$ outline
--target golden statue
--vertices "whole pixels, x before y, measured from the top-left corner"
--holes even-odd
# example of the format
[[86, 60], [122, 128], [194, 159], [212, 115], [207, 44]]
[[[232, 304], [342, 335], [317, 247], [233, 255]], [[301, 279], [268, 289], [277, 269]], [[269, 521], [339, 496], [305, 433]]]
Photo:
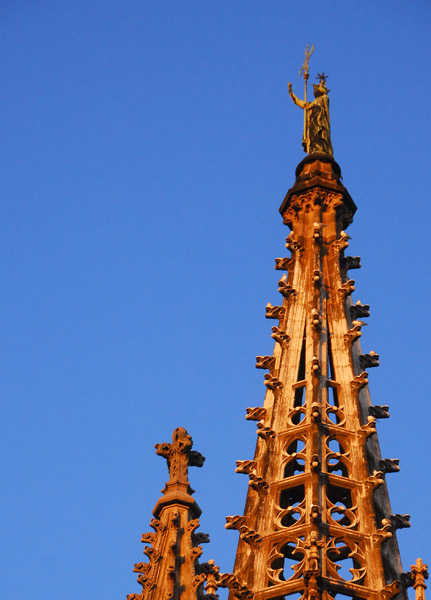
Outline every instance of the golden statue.
[[309, 76], [309, 70], [308, 65], [310, 57], [314, 50], [314, 45], [311, 49], [307, 46], [305, 53], [305, 60], [300, 72], [300, 76], [303, 75], [305, 83], [305, 91], [304, 100], [300, 100], [293, 92], [291, 82], [288, 83], [288, 87], [289, 93], [294, 103], [304, 110], [304, 130], [302, 143], [305, 151], [309, 154], [318, 152], [333, 155], [330, 133], [329, 104], [328, 91], [326, 84], [327, 77], [324, 73], [318, 74], [319, 84], [313, 84], [313, 91], [315, 99], [311, 102], [307, 102], [307, 84]]

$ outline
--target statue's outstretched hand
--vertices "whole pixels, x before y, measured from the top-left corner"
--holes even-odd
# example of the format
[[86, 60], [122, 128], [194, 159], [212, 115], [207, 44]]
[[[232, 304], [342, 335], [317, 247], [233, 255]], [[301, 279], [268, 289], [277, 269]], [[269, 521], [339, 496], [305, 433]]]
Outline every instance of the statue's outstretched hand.
[[288, 90], [291, 94], [292, 90], [292, 85], [289, 81], [288, 83]]

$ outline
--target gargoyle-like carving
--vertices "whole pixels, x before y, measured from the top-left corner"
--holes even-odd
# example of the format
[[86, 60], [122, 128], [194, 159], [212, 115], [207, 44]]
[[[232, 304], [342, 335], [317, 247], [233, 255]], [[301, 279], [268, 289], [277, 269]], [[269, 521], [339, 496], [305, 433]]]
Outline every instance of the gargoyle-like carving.
[[375, 532], [372, 537], [374, 542], [376, 543], [385, 541], [393, 536], [392, 526], [389, 519], [382, 519], [382, 527]]
[[321, 367], [319, 359], [315, 356], [313, 356], [312, 363], [312, 374], [315, 376], [320, 376], [321, 372]]
[[356, 340], [362, 335], [361, 330], [361, 326], [359, 325], [355, 325], [347, 331], [344, 335], [345, 342], [351, 344]]
[[259, 422], [257, 426], [257, 435], [260, 437], [265, 440], [271, 439], [276, 437], [276, 433], [269, 427], [264, 425], [263, 423]]
[[319, 269], [315, 269], [313, 272], [313, 283], [316, 287], [320, 288], [322, 284], [322, 275]]
[[397, 579], [390, 584], [385, 585], [381, 591], [379, 593], [377, 597], [380, 600], [390, 600], [400, 592], [400, 583]]
[[275, 269], [278, 270], [286, 270], [286, 271], [293, 265], [294, 261], [294, 259], [287, 257], [283, 257], [285, 258], [276, 258], [275, 261]]
[[252, 600], [254, 595], [248, 588], [248, 587], [240, 583], [234, 574], [228, 573], [220, 573], [218, 580], [218, 587], [227, 588], [231, 591], [235, 598], [239, 600]]
[[235, 470], [237, 473], [248, 474], [252, 473], [256, 467], [256, 463], [257, 464], [255, 460], [237, 460], [236, 463], [237, 466]]
[[399, 463], [399, 459], [381, 459], [379, 463], [379, 467], [384, 473], [388, 473], [399, 472], [400, 470]]
[[390, 515], [389, 519], [393, 530], [403, 529], [404, 528], [408, 528], [411, 526], [410, 519], [410, 515], [408, 514], [400, 515], [402, 514], [396, 514], [394, 515]]
[[278, 290], [281, 295], [286, 298], [288, 298], [292, 295], [296, 295], [296, 290], [290, 286], [287, 282], [287, 277], [285, 273], [282, 278], [279, 280], [278, 285]]
[[269, 374], [265, 374], [264, 379], [265, 379], [264, 384], [267, 388], [273, 391], [277, 391], [282, 389], [284, 384], [275, 377], [268, 373]]
[[355, 305], [350, 306], [350, 313], [353, 319], [363, 318], [371, 316], [370, 315], [370, 305], [365, 305], [361, 304], [360, 300], [358, 300]]
[[245, 524], [246, 518], [247, 517], [239, 515], [235, 515], [233, 516], [226, 516], [226, 521], [225, 528], [228, 529], [234, 529], [238, 530]]
[[275, 326], [274, 325], [271, 329], [273, 333], [271, 335], [272, 338], [278, 343], [282, 346], [286, 346], [290, 339], [289, 335], [286, 332]]
[[262, 542], [262, 538], [255, 530], [251, 529], [245, 525], [242, 525], [239, 530], [240, 532], [240, 538], [242, 539], [247, 543], [251, 545], [257, 545], [261, 543]]
[[258, 491], [264, 491], [268, 490], [269, 486], [269, 484], [264, 480], [262, 476], [257, 475], [254, 473], [250, 473], [249, 477], [250, 477], [249, 485], [255, 490]]
[[246, 408], [246, 417], [245, 415], [246, 420], [256, 421], [260, 421], [261, 420], [265, 417], [266, 413], [266, 409], [262, 407], [248, 407], [250, 408]]
[[282, 306], [274, 306], [270, 303], [269, 302], [266, 306], [266, 312], [265, 317], [271, 319], [276, 319], [280, 320], [284, 318], [285, 314], [285, 308]]
[[256, 356], [256, 368], [261, 369], [267, 369], [272, 370], [275, 364], [275, 358], [276, 357], [267, 355], [265, 356]]
[[365, 482], [366, 486], [373, 489], [384, 483], [383, 475], [383, 471], [374, 471], [372, 475], [368, 477], [366, 481]]
[[210, 541], [210, 537], [208, 533], [200, 532], [196, 533], [192, 533], [191, 537], [193, 546], [197, 546], [204, 543], [209, 543]]
[[318, 311], [318, 310], [313, 308], [311, 311], [311, 316], [312, 324], [315, 330], [320, 332], [322, 327], [321, 324], [321, 317]]
[[360, 428], [360, 432], [367, 437], [375, 433], [376, 433], [376, 421], [375, 417], [369, 416], [367, 418], [367, 423]]
[[332, 244], [332, 246], [335, 250], [339, 252], [343, 250], [349, 246], [349, 244], [348, 240], [351, 239], [349, 235], [343, 231], [341, 231], [340, 236], [340, 238], [336, 239]]
[[347, 296], [352, 294], [355, 289], [355, 281], [351, 279], [342, 284], [338, 291], [342, 296], [347, 297]]
[[286, 242], [285, 247], [292, 252], [292, 253], [302, 249], [300, 243], [295, 240], [293, 236], [293, 232], [292, 231], [286, 239]]
[[355, 376], [351, 383], [351, 386], [353, 390], [358, 390], [358, 391], [363, 387], [368, 384], [368, 373], [364, 371], [360, 374]]
[[361, 258], [358, 256], [352, 257], [354, 256], [345, 256], [340, 259], [340, 263], [342, 268], [346, 270], [350, 270], [357, 269], [361, 268]]
[[367, 354], [361, 355], [359, 357], [359, 361], [362, 369], [377, 367], [379, 366], [379, 354], [378, 354], [373, 351], [371, 351]]
[[373, 406], [369, 406], [369, 414], [377, 418], [378, 419], [383, 419], [388, 418], [390, 417], [389, 410], [389, 406], [387, 405], [371, 405]]

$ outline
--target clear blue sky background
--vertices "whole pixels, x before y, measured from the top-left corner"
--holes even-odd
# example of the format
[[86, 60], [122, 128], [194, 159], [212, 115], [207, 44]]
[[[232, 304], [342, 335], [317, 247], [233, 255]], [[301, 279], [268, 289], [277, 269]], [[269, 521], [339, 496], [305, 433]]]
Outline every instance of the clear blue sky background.
[[348, 188], [358, 206], [349, 253], [363, 256], [354, 297], [372, 305], [372, 315], [362, 337], [362, 349], [381, 353], [381, 367], [370, 372], [372, 401], [391, 406], [392, 419], [378, 424], [383, 456], [401, 458], [401, 473], [388, 476], [393, 512], [412, 514], [412, 528], [398, 533], [405, 571], [418, 555], [431, 562], [429, 546], [430, 382], [429, 350], [430, 320], [430, 34], [431, 8], [429, 2], [199, 0], [178, 1], [108, 0], [2, 0], [0, 7], [0, 155], [1, 390], [1, 582], [2, 596], [37, 600], [118, 599], [140, 589], [131, 568], [141, 557], [140, 533], [146, 529], [167, 473], [164, 461], [154, 454], [153, 444], [170, 440], [172, 429], [180, 424], [192, 432], [196, 448], [208, 458], [203, 469], [191, 469], [192, 483], [203, 512], [201, 529], [212, 535], [203, 557], [214, 558], [224, 572], [232, 568], [238, 534], [224, 530], [224, 516], [242, 512], [248, 479], [234, 473], [236, 459], [253, 458], [256, 427], [242, 419], [247, 406], [258, 406], [264, 399], [263, 374], [254, 368], [254, 356], [273, 352], [269, 321], [264, 320], [264, 305], [278, 301], [274, 257], [285, 255], [284, 238], [288, 234], [277, 211], [301, 158], [302, 113], [287, 97], [287, 80], [301, 97], [304, 89], [298, 75], [307, 42], [316, 44], [310, 72], [328, 72], [334, 150]]

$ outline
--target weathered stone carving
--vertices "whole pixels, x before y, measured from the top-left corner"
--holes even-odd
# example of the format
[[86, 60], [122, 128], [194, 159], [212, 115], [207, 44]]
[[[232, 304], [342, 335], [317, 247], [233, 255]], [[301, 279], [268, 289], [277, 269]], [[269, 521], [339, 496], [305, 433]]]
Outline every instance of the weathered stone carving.
[[275, 364], [275, 357], [267, 355], [265, 356], [256, 356], [256, 368], [261, 369], [267, 369], [272, 370]]
[[369, 407], [369, 414], [377, 418], [378, 419], [383, 419], [388, 418], [390, 417], [389, 410], [389, 406], [387, 405], [375, 405]]
[[253, 472], [256, 467], [256, 463], [257, 464], [255, 460], [237, 460], [236, 462], [237, 468], [234, 470], [238, 473], [249, 474]]
[[226, 521], [225, 528], [228, 529], [234, 529], [238, 530], [244, 525], [246, 521], [246, 517], [244, 516], [239, 515], [236, 515], [232, 516], [226, 516]]
[[343, 250], [349, 246], [349, 244], [348, 240], [351, 239], [349, 235], [343, 231], [340, 232], [340, 237], [332, 242], [332, 247], [335, 251], [339, 253]]
[[351, 344], [358, 339], [362, 335], [361, 330], [361, 326], [357, 324], [350, 328], [344, 335], [345, 342]]
[[265, 374], [264, 379], [265, 379], [264, 384], [267, 388], [273, 391], [277, 391], [282, 389], [283, 385], [281, 381], [280, 381], [275, 377], [268, 373], [269, 374]]
[[352, 257], [354, 256], [344, 256], [346, 257], [341, 257], [340, 262], [341, 267], [346, 270], [350, 270], [357, 269], [361, 268], [361, 258], [358, 256]]
[[240, 527], [240, 538], [244, 540], [247, 543], [251, 545], [259, 545], [262, 541], [262, 537], [254, 530], [249, 528], [245, 525], [244, 525]]
[[348, 281], [342, 284], [338, 291], [343, 297], [347, 297], [347, 296], [352, 294], [355, 289], [355, 281], [353, 280], [348, 280]]
[[278, 270], [284, 270], [288, 271], [292, 266], [294, 264], [294, 260], [291, 258], [286, 257], [284, 258], [276, 258], [275, 261], [275, 269]]
[[279, 280], [278, 285], [278, 290], [281, 295], [286, 298], [288, 298], [292, 295], [296, 295], [296, 291], [287, 283], [287, 279], [286, 274]]
[[272, 319], [276, 319], [280, 320], [284, 318], [285, 314], [285, 308], [282, 306], [274, 306], [270, 303], [269, 302], [266, 306], [266, 318]]
[[401, 514], [390, 515], [389, 519], [392, 529], [395, 530], [406, 528], [408, 528], [411, 526], [410, 519], [410, 515], [408, 514], [401, 515]]
[[271, 329], [272, 332], [271, 337], [278, 343], [283, 347], [287, 345], [290, 340], [290, 336], [286, 334], [286, 332], [275, 326], [274, 325]]
[[250, 407], [246, 409], [246, 417], [245, 415], [246, 420], [257, 421], [259, 421], [265, 417], [266, 413], [266, 409], [262, 407]]
[[350, 312], [353, 319], [363, 318], [371, 316], [370, 315], [370, 306], [361, 304], [360, 300], [358, 300], [355, 305], [350, 306]]
[[296, 252], [302, 249], [301, 245], [294, 238], [293, 233], [292, 231], [286, 239], [286, 242], [285, 247], [292, 252]]
[[399, 463], [399, 459], [381, 459], [379, 463], [379, 469], [385, 473], [389, 473], [398, 472], [400, 471]]
[[365, 371], [360, 374], [355, 376], [351, 383], [352, 389], [358, 391], [363, 387], [368, 384], [368, 375]]
[[415, 565], [411, 565], [411, 570], [413, 578], [413, 587], [416, 593], [416, 600], [425, 600], [425, 590], [427, 586], [425, 584], [425, 579], [428, 579], [428, 565], [424, 564], [421, 558], [418, 558]]
[[377, 367], [379, 366], [379, 355], [373, 351], [371, 351], [367, 354], [361, 355], [359, 357], [359, 361], [362, 369]]
[[266, 440], [270, 439], [275, 438], [276, 434], [269, 426], [265, 426], [262, 422], [259, 422], [257, 426], [257, 435], [263, 439]]

